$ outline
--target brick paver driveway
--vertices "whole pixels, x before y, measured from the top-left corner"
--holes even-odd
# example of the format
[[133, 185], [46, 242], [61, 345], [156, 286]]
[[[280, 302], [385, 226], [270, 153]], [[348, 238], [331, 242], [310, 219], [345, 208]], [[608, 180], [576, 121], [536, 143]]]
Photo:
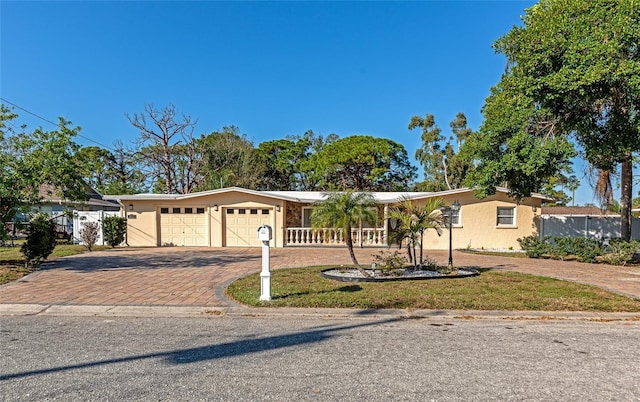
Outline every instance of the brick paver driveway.
[[[0, 303], [24, 303], [82, 305], [146, 305], [229, 306], [231, 302], [224, 297], [224, 287], [234, 279], [261, 270], [261, 248], [188, 248], [176, 247], [172, 248], [130, 248], [88, 253], [59, 259], [44, 265], [42, 270], [21, 280], [0, 287]], [[454, 260], [457, 266], [470, 266], [517, 271], [565, 279], [592, 284], [640, 299], [640, 269], [636, 268], [595, 265], [568, 262], [474, 255], [455, 251]], [[271, 250], [271, 269], [314, 265], [349, 264], [350, 260], [346, 248], [286, 248]], [[369, 264], [378, 249], [355, 249], [360, 263]], [[445, 264], [447, 257], [447, 251], [429, 251], [428, 255]]]

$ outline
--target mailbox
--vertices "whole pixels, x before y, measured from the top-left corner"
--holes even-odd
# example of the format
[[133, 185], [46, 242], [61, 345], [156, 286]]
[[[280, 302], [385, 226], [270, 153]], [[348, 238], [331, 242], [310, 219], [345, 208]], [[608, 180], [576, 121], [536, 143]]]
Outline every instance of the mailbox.
[[258, 228], [258, 240], [263, 241], [270, 241], [272, 238], [272, 228], [267, 225], [263, 225]]

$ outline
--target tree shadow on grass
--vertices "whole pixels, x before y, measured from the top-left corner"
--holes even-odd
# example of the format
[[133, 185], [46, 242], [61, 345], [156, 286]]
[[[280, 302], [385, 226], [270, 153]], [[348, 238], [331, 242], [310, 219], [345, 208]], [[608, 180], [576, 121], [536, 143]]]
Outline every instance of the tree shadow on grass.
[[314, 294], [323, 294], [337, 292], [346, 292], [350, 293], [355, 292], [362, 291], [362, 287], [358, 285], [348, 285], [350, 286], [345, 286], [335, 289], [331, 289], [319, 291], [310, 291], [291, 293], [284, 294], [280, 295], [276, 295], [272, 296], [272, 300], [285, 299], [290, 297], [303, 296]]

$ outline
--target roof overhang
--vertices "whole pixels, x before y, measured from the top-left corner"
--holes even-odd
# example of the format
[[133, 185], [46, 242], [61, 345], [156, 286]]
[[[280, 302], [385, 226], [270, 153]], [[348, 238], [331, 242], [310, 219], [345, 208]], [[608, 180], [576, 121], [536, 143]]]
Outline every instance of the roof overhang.
[[[227, 188], [184, 194], [141, 194], [119, 195], [104, 195], [102, 199], [116, 201], [121, 203], [138, 200], [151, 201], [176, 200], [183, 200], [201, 197], [217, 195], [234, 192], [280, 200], [303, 203], [312, 203], [322, 201], [332, 192], [305, 191], [265, 191], [251, 190], [238, 187], [231, 187]], [[474, 189], [466, 188], [455, 189], [437, 192], [372, 192], [371, 194], [378, 203], [385, 204], [391, 204], [400, 202], [405, 199], [412, 200], [440, 197], [471, 192]], [[533, 193], [530, 198], [536, 198], [546, 201], [552, 201], [553, 199], [541, 194]], [[504, 188], [496, 188], [497, 192], [508, 194], [508, 189]]]

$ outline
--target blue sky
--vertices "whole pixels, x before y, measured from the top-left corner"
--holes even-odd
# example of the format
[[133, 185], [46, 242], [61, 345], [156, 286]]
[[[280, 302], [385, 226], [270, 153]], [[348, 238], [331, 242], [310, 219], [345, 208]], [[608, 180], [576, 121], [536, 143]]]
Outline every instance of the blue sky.
[[[388, 138], [403, 144], [411, 157], [420, 145], [419, 133], [406, 130], [411, 116], [432, 113], [445, 135], [457, 112], [465, 112], [471, 128], [477, 129], [483, 120], [480, 111], [491, 86], [497, 83], [505, 67], [505, 57], [495, 54], [491, 46], [495, 40], [520, 22], [520, 17], [535, 1], [324, 2], [125, 2], [25, 2], [3, 1], [0, 6], [1, 20], [1, 97], [51, 121], [61, 116], [82, 127], [79, 144], [94, 145], [93, 140], [109, 148], [116, 139], [129, 144], [138, 134], [124, 115], [142, 112], [147, 102], [162, 107], [172, 102], [178, 111], [199, 119], [195, 134], [211, 132], [232, 124], [256, 143], [312, 130], [323, 135], [334, 133], [344, 137], [358, 133]], [[18, 109], [22, 121], [34, 127], [54, 128]], [[576, 195], [578, 203], [592, 202], [592, 192], [586, 182]], [[576, 166], [576, 174], [582, 176], [582, 166]]]

